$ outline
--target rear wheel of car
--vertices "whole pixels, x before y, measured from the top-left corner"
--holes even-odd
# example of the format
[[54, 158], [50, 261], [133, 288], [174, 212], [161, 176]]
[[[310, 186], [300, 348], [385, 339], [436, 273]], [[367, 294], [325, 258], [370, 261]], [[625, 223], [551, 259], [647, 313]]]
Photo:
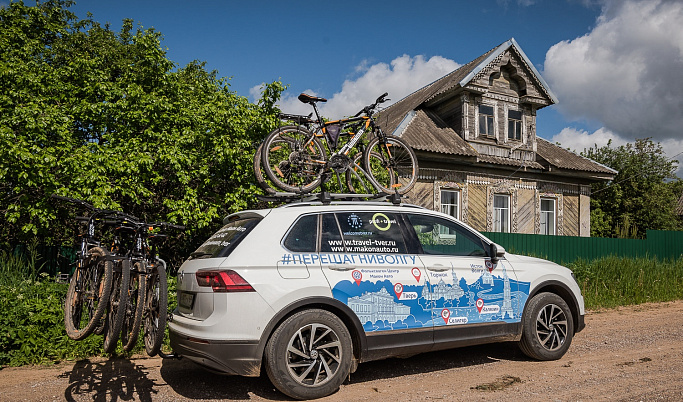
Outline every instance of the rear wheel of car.
[[574, 331], [572, 313], [565, 301], [556, 294], [546, 292], [535, 295], [528, 304], [522, 320], [523, 332], [519, 345], [523, 353], [532, 358], [543, 361], [560, 359], [567, 351], [571, 343]]
[[281, 323], [273, 333], [266, 346], [265, 355], [266, 369], [268, 376], [277, 389], [295, 399], [313, 399], [323, 397], [336, 392], [349, 373], [352, 359], [352, 342], [349, 332], [343, 322], [336, 315], [324, 310], [312, 309], [298, 312]]

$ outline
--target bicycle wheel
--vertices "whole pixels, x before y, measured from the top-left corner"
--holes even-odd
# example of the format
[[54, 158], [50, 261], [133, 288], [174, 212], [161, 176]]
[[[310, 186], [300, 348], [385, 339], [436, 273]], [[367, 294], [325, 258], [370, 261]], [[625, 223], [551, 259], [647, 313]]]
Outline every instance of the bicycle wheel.
[[159, 352], [164, 338], [168, 311], [167, 280], [164, 260], [157, 259], [157, 262], [151, 267], [152, 271], [146, 285], [146, 294], [144, 320], [144, 337], [145, 349], [149, 356], [156, 356]]
[[128, 301], [128, 291], [130, 284], [130, 261], [126, 259], [117, 262], [115, 270], [109, 304], [109, 311], [107, 317], [106, 328], [104, 332], [104, 344], [103, 348], [105, 353], [112, 353], [115, 351], [125, 316], [126, 308]]
[[[363, 157], [363, 153], [359, 152], [353, 157], [353, 164], [346, 172], [346, 185], [351, 193], [362, 194], [373, 194], [376, 190], [373, 185], [369, 180], [368, 174], [364, 170]], [[373, 152], [370, 156], [372, 162], [371, 165], [381, 163], [381, 156], [377, 153]]]
[[319, 139], [311, 132], [301, 127], [295, 126], [286, 126], [277, 129], [270, 133], [263, 144], [262, 157], [262, 166], [268, 178], [278, 187], [283, 190], [300, 194], [310, 192], [320, 185], [327, 159], [324, 148]]
[[121, 342], [125, 352], [131, 351], [134, 347], [138, 338], [141, 327], [146, 295], [146, 274], [143, 262], [136, 262], [131, 273], [129, 289], [128, 301], [121, 331]]
[[84, 265], [77, 268], [72, 277], [68, 289], [64, 308], [65, 328], [68, 337], [73, 340], [82, 340], [94, 331], [104, 314], [108, 304], [112, 284], [113, 272], [113, 263], [104, 259], [108, 254], [104, 249], [97, 247], [92, 247], [84, 259]]
[[270, 195], [275, 193], [275, 191], [266, 180], [263, 173], [262, 164], [262, 154], [263, 144], [260, 144], [256, 151], [254, 155], [253, 163], [253, 167], [256, 180], [259, 187], [263, 189], [266, 194]]
[[417, 179], [418, 165], [417, 159], [415, 154], [411, 147], [406, 144], [400, 139], [390, 135], [386, 135], [386, 140], [380, 140], [380, 137], [376, 137], [370, 141], [363, 155], [363, 161], [370, 180], [377, 189], [389, 194], [396, 192], [403, 194], [407, 193], [414, 185]]

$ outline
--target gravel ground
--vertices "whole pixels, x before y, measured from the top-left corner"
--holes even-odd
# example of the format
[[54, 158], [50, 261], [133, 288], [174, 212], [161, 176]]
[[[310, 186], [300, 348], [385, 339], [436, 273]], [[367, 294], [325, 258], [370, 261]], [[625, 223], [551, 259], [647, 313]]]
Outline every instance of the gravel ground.
[[[583, 400], [638, 401], [683, 401], [683, 301], [625, 307], [612, 310], [589, 312], [586, 317], [587, 328], [577, 335], [565, 357], [559, 361], [541, 362], [529, 360], [512, 344], [496, 344], [423, 354], [405, 359], [393, 359], [362, 364], [338, 392], [322, 401], [372, 400], [377, 401], [420, 400], [472, 400], [579, 401]], [[266, 378], [249, 378], [222, 376], [206, 372], [186, 360], [167, 360], [138, 356], [132, 359], [115, 358], [111, 359], [97, 358], [51, 366], [8, 368], [0, 369], [0, 401], [37, 400], [110, 401], [265, 400], [289, 400], [273, 388]]]

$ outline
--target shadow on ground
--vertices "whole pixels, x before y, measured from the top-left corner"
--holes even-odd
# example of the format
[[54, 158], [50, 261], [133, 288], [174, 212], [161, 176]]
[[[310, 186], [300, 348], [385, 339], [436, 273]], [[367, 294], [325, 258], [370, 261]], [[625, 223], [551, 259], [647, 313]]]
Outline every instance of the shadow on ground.
[[[357, 384], [376, 380], [444, 370], [488, 364], [501, 360], [528, 360], [519, 350], [514, 343], [500, 343], [419, 354], [408, 358], [396, 358], [360, 364], [357, 371], [351, 375], [346, 384]], [[164, 380], [177, 394], [189, 399], [209, 399], [248, 400], [254, 395], [269, 400], [291, 400], [276, 390], [264, 374], [257, 378], [233, 376], [225, 376], [207, 371], [185, 359], [180, 360], [164, 360], [161, 369], [161, 375]]]
[[69, 384], [64, 393], [65, 400], [70, 401], [89, 399], [96, 401], [109, 401], [128, 400], [152, 401], [159, 385], [149, 379], [143, 366], [137, 365], [125, 358], [113, 358], [108, 360], [94, 363], [89, 360], [83, 360], [76, 362], [72, 370], [66, 372], [60, 376], [68, 378]]

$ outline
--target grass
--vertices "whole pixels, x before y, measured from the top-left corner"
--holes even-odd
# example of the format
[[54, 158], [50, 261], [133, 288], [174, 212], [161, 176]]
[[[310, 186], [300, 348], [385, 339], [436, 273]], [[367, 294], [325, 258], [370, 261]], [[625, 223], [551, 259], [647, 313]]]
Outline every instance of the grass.
[[573, 271], [582, 290], [587, 309], [607, 308], [651, 302], [662, 302], [683, 299], [683, 259], [675, 260], [659, 260], [655, 258], [631, 258], [608, 257], [591, 261], [578, 260], [568, 266]]

